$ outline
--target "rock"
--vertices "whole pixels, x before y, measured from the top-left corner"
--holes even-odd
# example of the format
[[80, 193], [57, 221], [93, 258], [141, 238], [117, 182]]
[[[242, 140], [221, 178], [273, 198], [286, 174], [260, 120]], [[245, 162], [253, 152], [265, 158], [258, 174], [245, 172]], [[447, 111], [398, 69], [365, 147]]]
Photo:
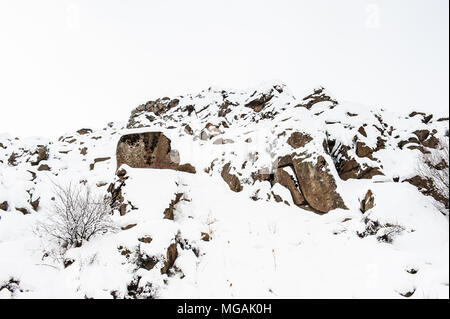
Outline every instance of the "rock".
[[213, 144], [218, 145], [226, 144], [230, 144], [234, 143], [234, 141], [230, 139], [217, 138], [213, 143]]
[[190, 135], [194, 135], [194, 133], [192, 129], [189, 125], [187, 125], [184, 127], [184, 131], [188, 134]]
[[369, 189], [366, 193], [365, 197], [364, 198], [361, 202], [360, 205], [360, 209], [363, 214], [374, 207], [374, 197], [372, 191]]
[[35, 152], [34, 151], [33, 155], [37, 154], [37, 159], [31, 163], [32, 166], [36, 166], [39, 165], [40, 162], [44, 160], [48, 160], [49, 156], [48, 149], [46, 146], [39, 146]]
[[407, 182], [417, 187], [421, 193], [427, 196], [431, 196], [437, 201], [441, 203], [448, 209], [449, 205], [449, 198], [442, 195], [435, 187], [433, 182], [431, 178], [426, 177], [422, 177], [418, 175], [414, 176], [414, 177], [404, 180], [404, 182]]
[[77, 131], [77, 133], [81, 135], [83, 135], [88, 134], [93, 132], [92, 129], [84, 128]]
[[260, 112], [269, 102], [272, 99], [273, 95], [262, 94], [261, 96], [257, 98], [252, 100], [246, 104], [245, 103], [245, 107], [247, 107], [253, 109], [253, 111], [258, 112]]
[[138, 224], [131, 224], [127, 225], [123, 227], [120, 228], [123, 230], [128, 230], [136, 226]]
[[290, 174], [282, 168], [277, 168], [277, 169], [274, 176], [274, 182], [279, 184], [287, 188], [289, 191], [292, 197], [294, 204], [300, 207], [307, 204], [305, 199], [300, 190], [298, 184], [295, 179], [295, 177]]
[[372, 154], [374, 151], [373, 149], [369, 147], [364, 143], [360, 141], [359, 140], [356, 144], [356, 152], [357, 156], [362, 158], [366, 157], [373, 160], [374, 159], [372, 155]]
[[210, 235], [208, 233], [202, 232], [201, 233], [201, 240], [206, 241], [210, 241]]
[[117, 169], [124, 163], [133, 168], [173, 169], [174, 170], [192, 173], [196, 172], [195, 168], [189, 164], [180, 165], [171, 158], [174, 154], [171, 149], [171, 141], [165, 135], [160, 132], [144, 132], [146, 133], [129, 134], [121, 137], [117, 146], [116, 156], [117, 158]]
[[16, 153], [14, 152], [13, 152], [8, 159], [8, 164], [12, 166], [16, 166], [17, 164], [17, 159], [18, 157]]
[[100, 158], [96, 158], [94, 159], [94, 163], [91, 163], [90, 166], [90, 170], [93, 170], [95, 168], [95, 164], [101, 162], [106, 161], [111, 159], [111, 157], [104, 157]]
[[322, 156], [318, 156], [316, 163], [307, 160], [303, 157], [294, 157], [292, 161], [299, 185], [303, 195], [310, 206], [314, 209], [322, 213], [326, 213], [337, 208], [347, 209], [340, 195], [336, 191], [336, 183], [329, 169], [326, 161]]
[[33, 210], [37, 211], [39, 207], [40, 201], [40, 197], [38, 198], [37, 199], [33, 201], [30, 198], [30, 205], [32, 206]]
[[239, 192], [242, 191], [243, 187], [242, 187], [239, 179], [236, 175], [230, 174], [231, 167], [231, 163], [226, 163], [228, 164], [225, 164], [222, 170], [221, 175], [223, 179], [228, 185], [231, 190], [235, 192]]
[[0, 203], [0, 210], [6, 211], [8, 210], [9, 206], [7, 201], [3, 201], [5, 202]]
[[295, 132], [291, 134], [287, 141], [287, 142], [292, 148], [297, 149], [304, 146], [311, 141], [312, 141], [312, 137], [307, 134], [302, 133], [298, 132]]
[[19, 211], [24, 215], [30, 214], [30, 212], [28, 211], [29, 210], [23, 207], [17, 208], [18, 207], [14, 208], [18, 211]]
[[175, 205], [179, 203], [183, 195], [183, 193], [178, 193], [175, 195], [175, 199], [171, 201], [168, 208], [165, 209], [164, 214], [164, 219], [174, 220], [174, 214]]
[[430, 131], [428, 130], [417, 130], [412, 133], [415, 134], [418, 138], [420, 142], [422, 142], [426, 140], [430, 134]]
[[49, 166], [46, 164], [41, 164], [38, 168], [37, 170], [40, 171], [49, 171], [51, 170]]
[[88, 148], [87, 147], [83, 147], [80, 151], [81, 156], [82, 155], [86, 155], [87, 154], [87, 150]]
[[362, 126], [360, 127], [359, 127], [358, 131], [362, 136], [367, 137], [367, 134], [363, 126]]
[[151, 243], [152, 239], [150, 236], [143, 236], [145, 237], [138, 238], [138, 241], [145, 243]]
[[167, 273], [173, 266], [177, 257], [178, 257], [177, 244], [175, 243], [173, 243], [168, 247], [166, 255], [166, 260], [162, 269], [161, 270], [161, 274], [167, 274]]
[[313, 93], [303, 98], [304, 103], [297, 105], [299, 106], [307, 108], [308, 110], [310, 109], [316, 104], [320, 102], [331, 102], [332, 106], [330, 107], [333, 108], [339, 103], [324, 93], [325, 88], [321, 87], [322, 88], [315, 89]]

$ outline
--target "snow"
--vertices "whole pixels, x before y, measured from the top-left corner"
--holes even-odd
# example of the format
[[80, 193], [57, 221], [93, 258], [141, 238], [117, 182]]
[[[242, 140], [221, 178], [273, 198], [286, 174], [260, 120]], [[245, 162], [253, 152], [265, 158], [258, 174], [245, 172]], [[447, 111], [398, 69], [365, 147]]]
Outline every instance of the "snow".
[[[18, 279], [20, 288], [12, 292], [4, 288], [0, 290], [0, 298], [113, 298], [113, 292], [120, 297], [127, 296], [127, 287], [136, 277], [140, 277], [139, 286], [143, 288], [150, 283], [155, 297], [163, 298], [405, 298], [401, 295], [415, 290], [411, 298], [449, 298], [449, 220], [436, 209], [432, 198], [424, 196], [413, 185], [393, 182], [391, 177], [398, 176], [402, 180], [413, 175], [419, 151], [406, 149], [399, 151], [396, 143], [409, 137], [412, 129], [428, 128], [418, 117], [410, 118], [378, 109], [371, 111], [360, 105], [343, 103], [330, 110], [328, 101], [319, 103], [310, 110], [294, 106], [300, 103], [283, 84], [268, 83], [262, 87], [238, 92], [228, 92], [227, 101], [240, 104], [222, 119], [215, 115], [224, 99], [219, 87], [181, 98], [178, 107], [152, 123], [142, 114], [136, 118], [144, 127], [127, 129], [122, 123], [113, 123], [105, 128], [85, 135], [68, 134], [58, 141], [35, 138], [15, 141], [10, 135], [0, 135], [0, 141], [6, 148], [0, 148], [0, 203], [8, 201], [9, 211], [0, 210], [0, 287], [12, 278]], [[123, 197], [137, 208], [122, 216], [117, 211], [112, 217], [119, 230], [93, 239], [79, 247], [69, 249], [63, 257], [74, 261], [65, 269], [61, 261], [43, 254], [51, 247], [34, 230], [36, 223], [51, 212], [53, 183], [63, 184], [84, 181], [103, 192], [115, 178], [116, 166], [115, 149], [121, 135], [155, 130], [163, 132], [180, 155], [180, 163], [189, 163], [196, 167], [196, 175], [171, 170], [135, 169], [124, 165], [128, 178], [122, 190]], [[249, 182], [251, 173], [260, 168], [269, 168], [274, 159], [272, 153], [281, 156], [290, 152], [286, 142], [290, 132], [300, 130], [316, 138], [304, 148], [307, 152], [324, 155], [321, 138], [327, 132], [332, 138], [350, 146], [359, 127], [365, 122], [368, 138], [359, 137], [370, 147], [376, 146], [378, 130], [373, 125], [381, 126], [374, 114], [380, 114], [387, 125], [395, 128], [385, 148], [375, 153], [385, 175], [371, 180], [336, 180], [337, 189], [349, 210], [337, 209], [321, 215], [296, 207], [287, 189], [278, 184], [272, 187], [269, 182]], [[48, 145], [50, 158], [40, 163], [50, 165], [51, 171], [39, 171], [27, 161], [27, 155], [18, 158], [18, 166], [8, 166], [8, 157], [13, 152], [22, 153], [39, 145]], [[403, 227], [403, 231], [395, 236], [392, 243], [380, 242], [376, 235], [358, 236], [366, 227], [367, 219]], [[244, 105], [257, 96], [269, 92], [275, 95], [266, 109], [280, 111], [273, 120], [264, 120]], [[214, 145], [214, 139], [203, 141], [197, 137], [206, 123], [219, 124], [225, 120], [230, 127], [217, 137], [234, 140], [232, 144]], [[233, 193], [220, 176], [222, 165], [229, 162], [233, 165], [231, 173], [239, 174], [244, 187], [241, 193]], [[160, 274], [168, 247], [176, 241], [178, 254], [174, 266], [182, 272], [174, 275]], [[161, 258], [153, 269], [136, 268], [131, 255], [136, 252]], [[369, 188], [375, 197], [375, 207], [364, 214], [359, 211], [360, 202]], [[174, 212], [174, 220], [163, 219], [163, 214], [177, 193], [184, 193]], [[188, 118], [178, 110], [194, 104], [196, 112], [208, 108]], [[440, 137], [448, 127], [448, 122], [433, 122]], [[36, 213], [28, 202], [30, 195], [41, 200]], [[282, 197], [289, 205], [266, 199], [273, 193]], [[98, 157], [111, 157], [106, 161], [97, 163], [92, 171], [89, 166]], [[189, 123], [195, 136], [185, 133], [181, 122]], [[27, 207], [33, 213], [24, 215], [14, 208]], [[332, 175], [337, 176], [332, 160], [326, 156]], [[175, 238], [182, 238], [191, 248], [182, 248]], [[210, 241], [202, 241], [202, 232], [210, 235]], [[121, 247], [130, 250], [131, 257], [122, 254]], [[151, 237], [150, 244], [138, 240], [144, 237]], [[258, 190], [259, 201], [249, 199]], [[373, 160], [357, 158], [360, 163], [369, 163]], [[87, 147], [87, 155], [79, 154], [82, 147]], [[272, 89], [279, 84], [283, 92]], [[137, 225], [126, 230], [120, 229], [133, 224]], [[96, 183], [108, 183], [98, 188]], [[408, 273], [412, 269], [418, 270], [415, 274]], [[37, 175], [33, 181], [30, 171]], [[252, 143], [244, 142], [250, 136]], [[213, 161], [215, 166], [207, 172]], [[242, 169], [244, 160], [249, 163]], [[252, 115], [241, 118], [243, 113]], [[286, 136], [278, 137], [284, 131]]]

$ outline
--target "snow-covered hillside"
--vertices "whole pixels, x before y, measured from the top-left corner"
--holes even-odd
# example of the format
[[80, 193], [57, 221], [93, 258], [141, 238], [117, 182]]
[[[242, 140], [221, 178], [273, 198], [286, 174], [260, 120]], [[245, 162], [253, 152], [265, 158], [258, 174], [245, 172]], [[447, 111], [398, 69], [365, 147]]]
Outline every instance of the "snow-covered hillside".
[[[421, 113], [399, 114], [339, 101], [323, 88], [316, 89], [304, 98], [295, 98], [283, 84], [271, 83], [246, 92], [234, 92], [211, 88], [197, 94], [151, 101], [134, 109], [127, 123], [111, 123], [101, 130], [85, 129], [65, 135], [54, 141], [43, 138], [19, 139], [4, 135], [0, 136], [0, 297], [7, 298], [352, 298], [449, 298], [449, 234], [448, 199], [429, 187], [428, 180], [416, 171], [422, 155], [439, 149], [442, 141], [448, 140], [449, 119]], [[35, 227], [53, 213], [55, 185], [71, 184], [90, 185], [99, 194], [112, 196], [116, 205], [112, 217], [116, 230], [94, 237], [79, 247], [61, 248], [37, 231]]]

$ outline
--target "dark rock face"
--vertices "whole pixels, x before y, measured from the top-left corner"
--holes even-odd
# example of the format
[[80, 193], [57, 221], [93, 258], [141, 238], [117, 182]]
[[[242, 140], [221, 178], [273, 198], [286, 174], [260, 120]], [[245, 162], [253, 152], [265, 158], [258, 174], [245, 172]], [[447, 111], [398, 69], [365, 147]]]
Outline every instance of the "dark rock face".
[[317, 160], [315, 164], [310, 161], [306, 161], [305, 158], [299, 157], [295, 157], [292, 161], [293, 166], [299, 182], [301, 191], [307, 202], [312, 208], [322, 213], [326, 213], [334, 209], [340, 208], [347, 209], [340, 195], [336, 191], [336, 183], [332, 175], [329, 170], [327, 162], [322, 156], [318, 156]]
[[274, 183], [278, 183], [288, 189], [292, 197], [294, 204], [300, 207], [301, 207], [307, 204], [305, 199], [300, 190], [298, 184], [295, 179], [295, 177], [290, 174], [285, 170], [283, 168], [279, 168], [276, 171], [275, 175], [274, 173]]
[[287, 142], [292, 148], [297, 149], [304, 146], [311, 141], [312, 141], [312, 137], [306, 134], [304, 134], [299, 132], [295, 132], [291, 134], [292, 135], [288, 138]]
[[161, 274], [166, 274], [169, 270], [169, 269], [173, 267], [174, 264], [177, 257], [178, 257], [177, 244], [175, 243], [173, 243], [168, 247], [166, 255], [166, 260], [162, 269], [161, 270]]
[[117, 169], [124, 163], [133, 168], [173, 169], [174, 170], [192, 173], [196, 172], [195, 168], [189, 164], [180, 165], [177, 161], [177, 153], [171, 150], [171, 141], [165, 135], [160, 132], [147, 132], [143, 133], [131, 134], [122, 136], [118, 142], [116, 154], [117, 158]]
[[174, 220], [174, 212], [176, 204], [178, 204], [180, 201], [183, 195], [183, 193], [178, 193], [175, 195], [175, 199], [171, 201], [168, 208], [165, 209], [164, 214], [164, 219]]
[[9, 202], [5, 201], [1, 203], [0, 204], [0, 210], [2, 210], [7, 211], [9, 207], [8, 203]]
[[306, 107], [304, 108], [310, 109], [316, 104], [320, 102], [331, 102], [332, 104], [332, 108], [338, 104], [339, 103], [335, 100], [334, 100], [329, 96], [324, 93], [324, 88], [318, 88], [311, 94], [302, 99], [305, 102], [297, 106], [299, 106]]
[[252, 100], [244, 106], [252, 109], [256, 112], [260, 112], [269, 102], [273, 97], [273, 95], [267, 94], [262, 94], [261, 96]]
[[224, 180], [228, 185], [232, 191], [237, 192], [238, 192], [242, 191], [243, 187], [242, 187], [239, 179], [236, 175], [230, 174], [231, 167], [229, 162], [223, 167], [221, 175]]
[[372, 191], [369, 189], [366, 194], [363, 200], [361, 201], [360, 205], [360, 209], [362, 213], [364, 213], [369, 210], [373, 208], [375, 206], [374, 201], [374, 197]]
[[430, 178], [425, 177], [416, 175], [417, 176], [404, 180], [404, 182], [407, 182], [417, 187], [421, 193], [427, 196], [431, 196], [437, 201], [443, 204], [444, 204], [447, 209], [449, 208], [449, 198], [443, 196], [436, 188], [434, 184], [432, 179]]

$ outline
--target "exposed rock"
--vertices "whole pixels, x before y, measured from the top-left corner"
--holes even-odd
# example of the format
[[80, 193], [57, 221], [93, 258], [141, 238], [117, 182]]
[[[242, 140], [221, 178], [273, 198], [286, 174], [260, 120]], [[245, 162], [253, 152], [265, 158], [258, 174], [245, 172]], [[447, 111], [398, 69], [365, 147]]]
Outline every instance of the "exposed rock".
[[289, 190], [293, 200], [294, 204], [300, 207], [307, 204], [305, 199], [303, 195], [302, 195], [297, 182], [294, 176], [293, 176], [287, 172], [282, 168], [277, 168], [277, 169], [274, 176], [274, 182], [280, 184], [285, 187]]
[[5, 202], [0, 203], [0, 210], [6, 211], [8, 210], [9, 206], [7, 201], [3, 201]]
[[374, 197], [372, 191], [369, 189], [366, 193], [365, 197], [361, 200], [360, 205], [360, 209], [362, 213], [364, 213], [374, 207]]
[[133, 168], [144, 168], [171, 169], [191, 173], [195, 173], [195, 168], [189, 164], [180, 165], [173, 161], [171, 154], [171, 141], [165, 135], [160, 132], [144, 132], [146, 133], [129, 134], [121, 137], [117, 146], [117, 169], [124, 163]]
[[311, 141], [312, 141], [312, 137], [307, 134], [302, 133], [298, 132], [295, 132], [291, 134], [287, 141], [287, 142], [292, 148], [297, 149], [304, 146]]
[[174, 220], [174, 211], [176, 204], [178, 204], [180, 201], [183, 195], [183, 193], [178, 193], [175, 195], [175, 199], [171, 201], [168, 208], [165, 209], [164, 214], [164, 219]]
[[178, 257], [177, 244], [175, 243], [173, 243], [168, 247], [166, 255], [166, 260], [162, 269], [161, 270], [161, 274], [167, 274], [167, 273], [173, 266], [177, 257]]
[[405, 180], [403, 182], [407, 182], [417, 187], [421, 193], [427, 196], [431, 196], [437, 201], [441, 203], [448, 209], [449, 207], [449, 198], [443, 196], [435, 187], [433, 182], [431, 178], [423, 177], [417, 175], [413, 177]]
[[210, 241], [210, 236], [209, 234], [205, 232], [201, 232], [201, 240], [206, 241]]
[[14, 208], [18, 211], [19, 211], [24, 215], [30, 214], [30, 213], [27, 208], [22, 207], [16, 208], [18, 207]]
[[338, 102], [329, 96], [324, 93], [324, 88], [319, 88], [314, 90], [314, 93], [311, 94], [302, 99], [306, 102], [297, 106], [299, 106], [307, 108], [308, 110], [310, 109], [316, 104], [320, 102], [331, 102], [332, 104], [332, 108], [338, 104]]
[[226, 144], [230, 144], [234, 143], [234, 141], [230, 139], [217, 138], [213, 143], [213, 144], [218, 145]]
[[152, 239], [150, 236], [143, 236], [145, 237], [138, 238], [138, 241], [145, 243], [151, 243]]
[[83, 135], [87, 134], [92, 133], [92, 129], [86, 128], [84, 128], [77, 131], [77, 133], [81, 135]]
[[246, 104], [245, 103], [245, 107], [247, 107], [253, 109], [253, 111], [258, 112], [260, 112], [269, 102], [273, 97], [273, 95], [262, 94], [261, 96], [257, 98], [252, 100]]
[[103, 157], [99, 158], [95, 158], [94, 160], [94, 163], [91, 163], [90, 166], [90, 170], [93, 170], [95, 168], [95, 164], [101, 162], [106, 161], [111, 159], [111, 157]]
[[320, 212], [325, 213], [337, 208], [347, 209], [340, 195], [336, 191], [336, 183], [333, 176], [331, 174], [326, 161], [322, 156], [318, 156], [317, 160], [315, 164], [301, 157], [294, 157], [292, 161], [302, 193], [309, 205], [314, 209]]
[[12, 166], [16, 166], [17, 164], [17, 162], [16, 161], [18, 156], [17, 153], [13, 152], [8, 159], [8, 164]]
[[49, 171], [51, 170], [49, 166], [46, 164], [41, 164], [38, 168], [37, 170], [40, 171]]
[[184, 131], [188, 134], [190, 135], [194, 135], [194, 133], [192, 129], [189, 125], [187, 125], [184, 127]]
[[122, 230], [128, 230], [136, 226], [138, 224], [131, 224], [121, 227]]
[[243, 187], [242, 187], [239, 179], [236, 175], [230, 174], [231, 167], [231, 163], [226, 163], [228, 164], [225, 164], [222, 170], [221, 175], [223, 179], [228, 185], [231, 190], [235, 192], [239, 192], [242, 191]]
[[37, 154], [37, 159], [31, 163], [32, 166], [36, 166], [39, 165], [40, 162], [44, 160], [48, 160], [49, 156], [49, 152], [47, 147], [45, 146], [38, 146], [37, 150], [33, 153], [31, 154], [33, 155]]
[[82, 155], [86, 155], [87, 153], [88, 148], [87, 147], [83, 147], [80, 151], [81, 156]]

